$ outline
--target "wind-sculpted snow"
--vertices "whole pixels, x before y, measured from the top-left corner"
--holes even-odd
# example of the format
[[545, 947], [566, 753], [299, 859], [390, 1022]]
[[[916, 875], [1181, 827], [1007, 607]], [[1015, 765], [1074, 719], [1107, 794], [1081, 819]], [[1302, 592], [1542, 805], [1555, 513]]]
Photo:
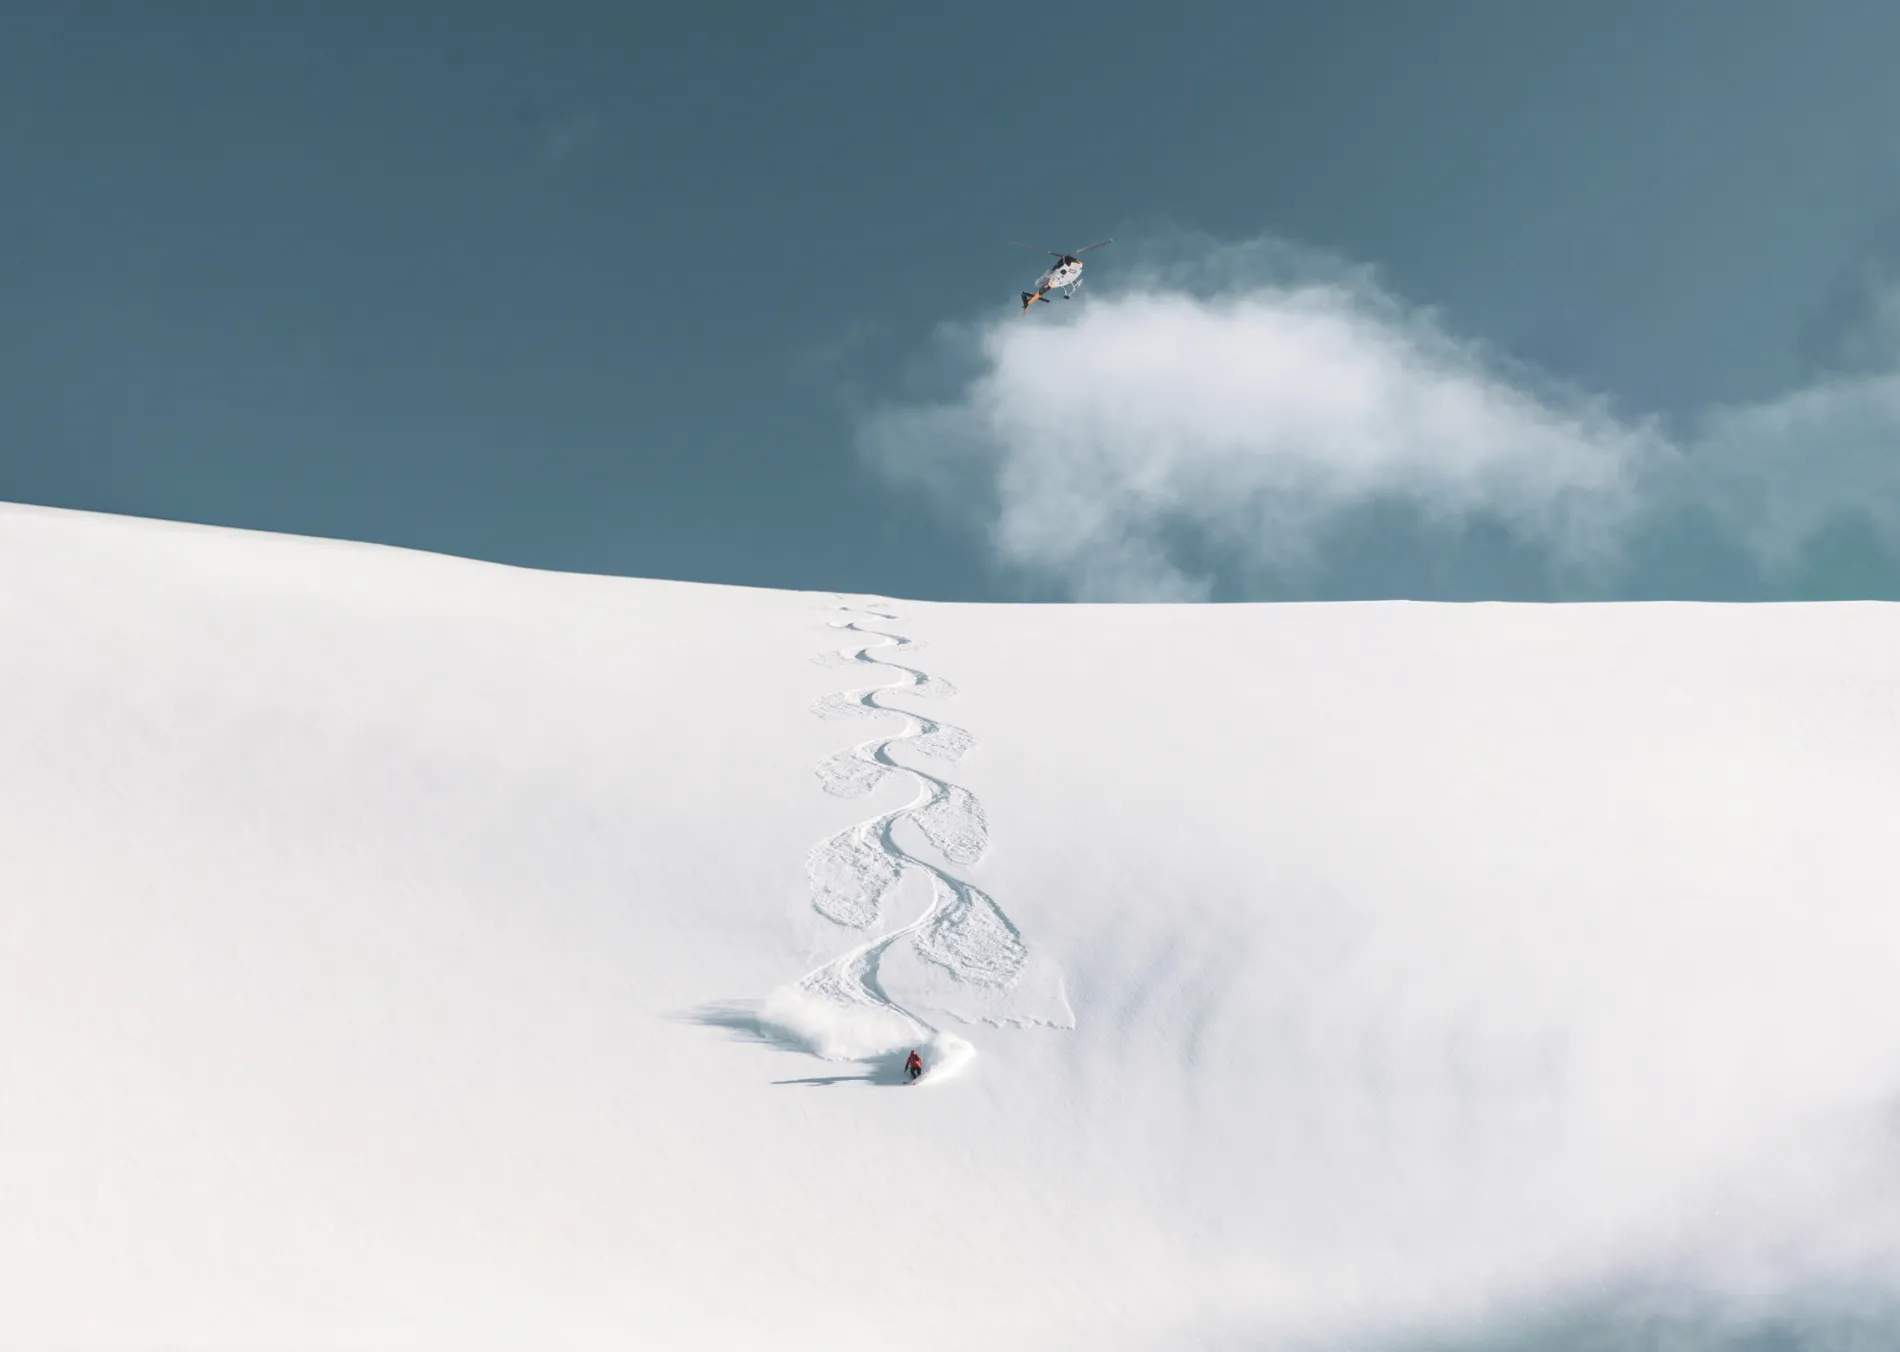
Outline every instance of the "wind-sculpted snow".
[[[911, 966], [916, 1002], [964, 1019], [1002, 1024], [1071, 1027], [1074, 1021], [1053, 968], [1021, 1000], [1013, 1000], [1032, 958], [1017, 928], [991, 896], [900, 842], [900, 833], [913, 826], [928, 848], [954, 867], [978, 864], [988, 847], [989, 825], [981, 803], [967, 788], [897, 759], [902, 751], [954, 766], [976, 745], [968, 730], [887, 703], [896, 695], [930, 699], [953, 699], [956, 689], [946, 680], [890, 657], [915, 653], [925, 646], [888, 627], [901, 618], [891, 610], [840, 605], [837, 610], [856, 617], [832, 622], [861, 642], [819, 655], [820, 665], [873, 668], [894, 678], [884, 683], [825, 695], [812, 708], [822, 719], [901, 719], [898, 731], [831, 753], [814, 770], [822, 788], [837, 797], [863, 797], [893, 776], [908, 777], [918, 788], [914, 800], [819, 841], [806, 859], [813, 909], [826, 920], [849, 929], [880, 928], [904, 877], [919, 874], [929, 883], [929, 901], [922, 913], [907, 924], [859, 944], [805, 976], [793, 989], [767, 1002], [765, 1016], [829, 1059], [854, 1059], [879, 1054], [902, 1042], [924, 1041], [934, 1048], [930, 1078], [944, 1078], [969, 1058], [967, 1044], [941, 1033], [887, 988], [885, 960], [910, 955], [929, 967]], [[913, 978], [930, 968], [949, 977], [949, 984]]]

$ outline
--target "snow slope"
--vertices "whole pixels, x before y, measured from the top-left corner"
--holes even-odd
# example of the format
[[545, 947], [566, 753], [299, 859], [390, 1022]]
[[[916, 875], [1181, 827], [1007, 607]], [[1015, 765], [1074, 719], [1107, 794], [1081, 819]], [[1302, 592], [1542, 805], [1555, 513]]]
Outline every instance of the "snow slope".
[[[0, 1345], [24, 1347], [1306, 1348], [1599, 1347], [1733, 1345], [1798, 1328], [1811, 1347], [1896, 1345], [1883, 1301], [1900, 1272], [1894, 1095], [1900, 1084], [1900, 613], [1888, 606], [950, 606], [536, 573], [401, 551], [21, 508], [0, 512]], [[928, 1047], [932, 1074], [912, 1088], [897, 1073], [908, 1046]], [[1642, 1318], [1648, 1343], [1603, 1329]]]

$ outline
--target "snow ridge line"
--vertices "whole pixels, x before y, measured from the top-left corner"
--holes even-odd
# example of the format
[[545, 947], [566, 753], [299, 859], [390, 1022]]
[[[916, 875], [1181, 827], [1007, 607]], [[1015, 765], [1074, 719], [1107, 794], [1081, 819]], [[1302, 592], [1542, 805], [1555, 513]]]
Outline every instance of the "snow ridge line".
[[[891, 658], [921, 650], [924, 645], [889, 627], [901, 617], [886, 606], [857, 606], [839, 598], [835, 610], [853, 618], [829, 621], [832, 627], [863, 639], [857, 647], [828, 652], [814, 659], [822, 664], [878, 669], [892, 680], [821, 697], [811, 708], [822, 718], [902, 719], [902, 728], [823, 757], [814, 770], [823, 788], [839, 797], [862, 797], [892, 775], [909, 775], [919, 790], [911, 802], [867, 819], [814, 845], [806, 860], [814, 911], [846, 928], [870, 929], [881, 924], [892, 893], [907, 873], [920, 872], [930, 880], [931, 902], [916, 920], [858, 945], [799, 980], [798, 993], [835, 1007], [895, 1017], [920, 1036], [938, 1032], [926, 1019], [898, 1002], [882, 985], [880, 963], [900, 943], [962, 987], [974, 987], [993, 998], [1017, 985], [1030, 955], [1016, 926], [988, 894], [902, 843], [899, 827], [913, 826], [949, 865], [974, 865], [988, 848], [988, 824], [979, 800], [961, 785], [897, 759], [899, 749], [953, 765], [976, 744], [966, 730], [886, 702], [898, 692], [911, 697], [950, 698], [956, 693], [948, 681]], [[1048, 1024], [1049, 1018], [978, 1016], [988, 1023]]]

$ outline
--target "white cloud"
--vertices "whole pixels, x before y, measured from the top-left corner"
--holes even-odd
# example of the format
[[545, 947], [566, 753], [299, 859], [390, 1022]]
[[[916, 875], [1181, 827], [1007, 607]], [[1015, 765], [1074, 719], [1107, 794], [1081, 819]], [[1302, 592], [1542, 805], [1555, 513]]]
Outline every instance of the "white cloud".
[[1267, 245], [1213, 252], [1166, 275], [1151, 273], [1120, 294], [1096, 295], [1066, 314], [1044, 308], [960, 335], [980, 355], [975, 374], [948, 400], [884, 406], [860, 424], [861, 445], [885, 474], [978, 509], [997, 561], [1082, 599], [1183, 599], [1209, 594], [1213, 557], [1247, 575], [1297, 582], [1320, 566], [1327, 535], [1356, 511], [1395, 503], [1450, 538], [1479, 520], [1501, 526], [1583, 593], [1611, 588], [1628, 533], [1653, 510], [1692, 502], [1706, 510], [1771, 567], [1786, 564], [1805, 537], [1843, 507], [1874, 508], [1883, 527], [1900, 531], [1900, 375], [1838, 380], [1756, 407], [1711, 410], [1688, 441], [1672, 441], [1651, 423], [1616, 417], [1601, 402], [1550, 388], [1383, 293], [1361, 273], [1294, 283], [1259, 279], [1261, 256], [1283, 267], [1284, 251]]
[[1807, 540], [1837, 513], [1850, 510], [1868, 517], [1885, 535], [1900, 535], [1900, 375], [1883, 374], [1828, 381], [1758, 405], [1711, 411], [1677, 473], [1665, 482], [1672, 498], [1703, 504], [1771, 567], [1787, 567]]

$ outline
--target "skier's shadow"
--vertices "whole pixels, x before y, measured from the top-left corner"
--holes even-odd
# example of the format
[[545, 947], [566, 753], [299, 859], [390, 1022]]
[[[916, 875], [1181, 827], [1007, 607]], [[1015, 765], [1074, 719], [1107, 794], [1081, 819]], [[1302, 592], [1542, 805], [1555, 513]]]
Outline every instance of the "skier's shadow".
[[[809, 1048], [758, 1018], [754, 1003], [732, 1001], [704, 1005], [684, 1015], [685, 1020], [705, 1026], [727, 1029], [737, 1040], [767, 1044], [808, 1057]], [[798, 1085], [825, 1087], [843, 1084], [859, 1084], [877, 1087], [902, 1085], [909, 1082], [905, 1066], [908, 1052], [890, 1052], [859, 1059], [865, 1073], [806, 1077], [772, 1081], [773, 1085]]]
[[773, 1085], [802, 1085], [820, 1087], [854, 1083], [876, 1086], [893, 1086], [908, 1083], [909, 1079], [905, 1066], [907, 1053], [894, 1052], [863, 1059], [858, 1063], [866, 1067], [865, 1074], [818, 1076], [773, 1081]]

